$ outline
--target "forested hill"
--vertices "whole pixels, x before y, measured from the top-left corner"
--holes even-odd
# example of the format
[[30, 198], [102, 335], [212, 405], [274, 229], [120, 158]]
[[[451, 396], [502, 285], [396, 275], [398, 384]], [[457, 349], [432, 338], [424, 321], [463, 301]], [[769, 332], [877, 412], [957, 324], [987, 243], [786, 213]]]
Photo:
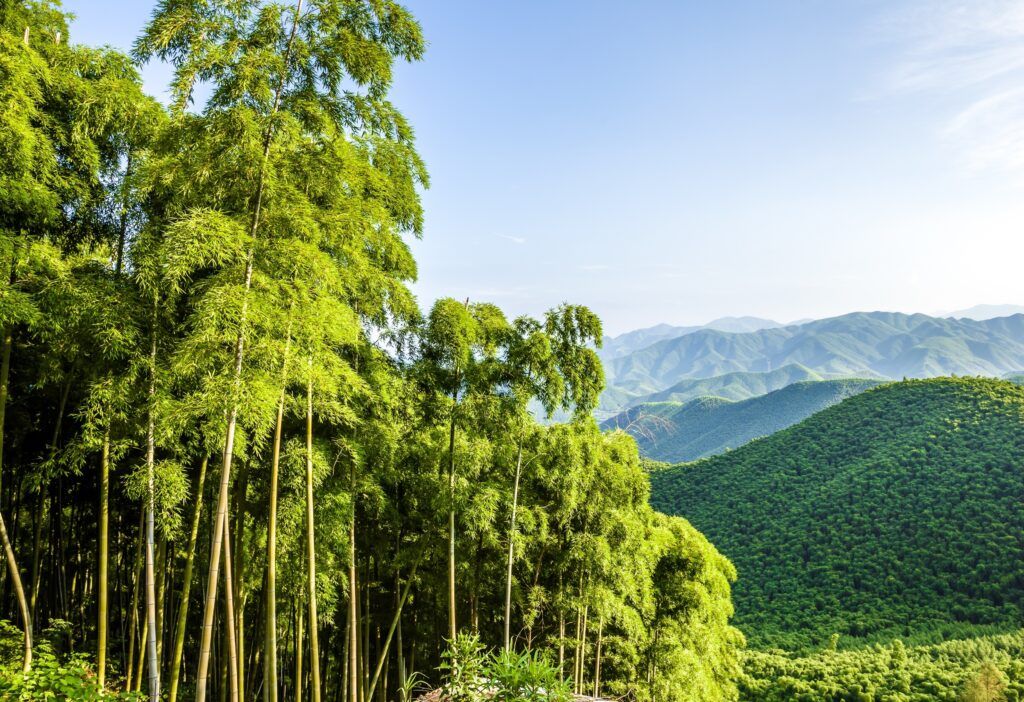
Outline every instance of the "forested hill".
[[823, 378], [870, 378], [895, 380], [953, 375], [979, 375], [999, 377], [1006, 373], [1024, 369], [1024, 314], [981, 321], [883, 312], [859, 312], [801, 324], [742, 333], [731, 333], [707, 329], [660, 341], [606, 363], [608, 386], [600, 404], [603, 411], [614, 413], [643, 402], [667, 399], [655, 395], [684, 380], [713, 378], [731, 373], [767, 373], [796, 363]]
[[895, 637], [920, 642], [965, 632], [972, 625], [987, 625], [994, 630], [1021, 627], [1024, 602], [1024, 387], [1000, 380], [946, 378], [893, 383], [859, 394], [790, 428], [723, 455], [652, 473], [652, 504], [667, 513], [684, 515], [738, 566], [739, 578], [735, 591], [737, 623], [755, 647], [776, 646], [792, 649], [819, 646], [837, 632], [844, 644]]
[[737, 333], [757, 331], [762, 329], [775, 328], [784, 326], [772, 320], [748, 316], [742, 317], [722, 317], [703, 325], [693, 326], [677, 326], [664, 323], [623, 333], [615, 336], [604, 336], [600, 353], [605, 361], [623, 356], [647, 347], [661, 340], [675, 338], [704, 329]]
[[630, 409], [601, 424], [604, 429], [624, 428], [636, 440], [642, 454], [646, 457], [668, 462], [691, 461], [738, 447], [756, 438], [768, 435], [792, 425], [853, 395], [878, 385], [879, 381], [855, 379], [809, 382], [798, 382], [760, 396], [736, 402], [719, 397], [701, 397], [683, 403], [675, 402], [646, 403]]

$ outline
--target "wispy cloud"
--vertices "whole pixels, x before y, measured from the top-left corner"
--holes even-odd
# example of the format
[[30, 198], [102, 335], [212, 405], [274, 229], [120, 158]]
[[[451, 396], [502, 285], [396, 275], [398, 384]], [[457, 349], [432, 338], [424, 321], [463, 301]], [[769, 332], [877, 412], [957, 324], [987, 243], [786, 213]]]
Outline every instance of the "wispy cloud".
[[497, 234], [498, 237], [509, 241], [513, 243], [518, 245], [522, 245], [526, 243], [526, 238], [522, 237], [504, 234]]
[[904, 45], [902, 56], [887, 78], [889, 90], [898, 94], [928, 93], [941, 97], [945, 112], [938, 118], [937, 135], [962, 150], [968, 166], [975, 169], [994, 168], [1024, 172], [1024, 0], [929, 0], [916, 2], [898, 12], [887, 15], [879, 25], [886, 36]]
[[583, 271], [592, 272], [605, 271], [611, 269], [611, 266], [606, 264], [584, 264], [579, 266], [579, 269]]

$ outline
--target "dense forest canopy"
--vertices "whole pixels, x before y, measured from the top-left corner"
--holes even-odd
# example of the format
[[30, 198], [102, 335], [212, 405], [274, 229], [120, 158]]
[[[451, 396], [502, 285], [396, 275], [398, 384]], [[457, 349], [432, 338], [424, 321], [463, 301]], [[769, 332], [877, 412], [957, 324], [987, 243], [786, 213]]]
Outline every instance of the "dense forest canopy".
[[722, 455], [653, 472], [652, 504], [669, 513], [684, 514], [735, 562], [740, 576], [734, 592], [738, 624], [755, 648], [778, 647], [796, 651], [821, 649], [836, 635], [840, 649], [900, 638], [909, 644], [1018, 629], [1024, 621], [1024, 476], [1024, 387], [1000, 380], [947, 378], [887, 384], [855, 396], [788, 429]]
[[935, 644], [907, 646], [900, 639], [853, 650], [837, 650], [830, 644], [821, 650], [804, 654], [795, 654], [774, 650], [769, 651], [749, 650], [744, 653], [744, 670], [740, 683], [740, 699], [744, 702], [817, 702], [821, 700], [840, 702], [1017, 702], [1024, 698], [1024, 631], [1013, 634], [974, 637]]
[[[600, 321], [584, 306], [561, 304], [541, 317], [509, 319], [494, 305], [442, 298], [424, 315], [407, 287], [417, 273], [407, 240], [424, 229], [420, 193], [429, 180], [410, 126], [388, 97], [395, 62], [420, 60], [427, 44], [413, 15], [391, 0], [159, 1], [131, 56], [76, 45], [57, 3], [0, 0], [0, 330], [0, 530], [5, 562], [0, 581], [0, 697], [106, 699], [139, 691], [152, 699], [406, 701], [422, 683], [458, 685], [473, 662], [518, 695], [524, 679], [540, 681], [562, 699], [571, 691], [626, 695], [637, 700], [735, 700], [741, 634], [730, 626], [732, 566], [688, 522], [656, 513], [648, 504], [649, 484], [631, 437], [601, 433], [590, 416], [604, 383], [594, 346], [602, 337]], [[155, 59], [173, 66], [170, 105], [162, 106], [142, 92], [137, 65]], [[568, 423], [542, 427], [527, 408], [572, 416]]]

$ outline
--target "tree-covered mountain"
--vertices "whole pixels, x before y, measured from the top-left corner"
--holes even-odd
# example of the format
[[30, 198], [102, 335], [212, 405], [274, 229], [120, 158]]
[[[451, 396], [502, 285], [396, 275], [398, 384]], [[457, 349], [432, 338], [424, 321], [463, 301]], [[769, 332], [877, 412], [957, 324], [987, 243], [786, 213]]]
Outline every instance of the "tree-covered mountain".
[[738, 624], [755, 647], [776, 646], [793, 649], [821, 646], [833, 634], [868, 641], [903, 637], [908, 643], [949, 638], [981, 626], [996, 631], [1020, 627], [1024, 611], [1024, 387], [1000, 380], [943, 378], [892, 383], [861, 393], [782, 431], [722, 455], [652, 473], [652, 504], [667, 513], [684, 515], [738, 566], [739, 580], [735, 590]]
[[686, 378], [665, 389], [645, 394], [633, 393], [619, 387], [608, 388], [602, 395], [596, 414], [599, 419], [604, 420], [616, 416], [624, 407], [631, 408], [645, 404], [671, 402], [680, 403], [702, 397], [718, 397], [732, 401], [739, 401], [759, 396], [780, 389], [797, 382], [823, 380], [821, 375], [799, 364], [791, 364], [768, 372], [733, 372], [707, 378]]
[[736, 402], [722, 397], [706, 396], [682, 402], [653, 402], [636, 406], [602, 423], [602, 429], [622, 428], [633, 436], [644, 456], [666, 462], [691, 461], [741, 446], [753, 439], [777, 432], [851, 396], [877, 385], [881, 381], [850, 379], [842, 380], [797, 382], [759, 396]]
[[704, 329], [735, 333], [743, 333], [784, 326], [772, 320], [749, 316], [741, 317], [722, 317], [703, 325], [689, 326], [678, 326], [667, 324], [661, 324], [603, 338], [600, 354], [605, 361], [620, 357], [647, 347], [659, 341], [675, 338]]
[[883, 379], [922, 378], [949, 375], [982, 375], [996, 377], [1024, 367], [1024, 314], [982, 321], [880, 312], [862, 312], [790, 326], [743, 333], [731, 333], [706, 329], [661, 341], [605, 363], [609, 387], [602, 399], [602, 411], [611, 412], [656, 399], [653, 395], [687, 379], [704, 379], [737, 372], [765, 373], [796, 363], [824, 378], [854, 377]]

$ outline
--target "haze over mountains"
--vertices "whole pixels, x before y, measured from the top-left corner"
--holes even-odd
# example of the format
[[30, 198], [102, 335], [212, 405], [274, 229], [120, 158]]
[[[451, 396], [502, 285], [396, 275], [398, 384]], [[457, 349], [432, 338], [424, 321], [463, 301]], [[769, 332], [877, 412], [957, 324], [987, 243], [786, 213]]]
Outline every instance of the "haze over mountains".
[[1001, 376], [1024, 369], [1024, 313], [984, 320], [886, 312], [858, 312], [786, 327], [768, 326], [769, 320], [757, 320], [752, 324], [762, 327], [751, 331], [731, 332], [706, 326], [695, 329], [662, 326], [655, 331], [641, 330], [612, 340], [613, 352], [603, 354], [608, 385], [599, 410], [601, 420], [645, 402], [692, 399], [703, 394], [724, 396], [735, 401], [757, 396], [797, 381], [845, 378], [864, 378], [882, 380], [960, 375]]
[[1010, 316], [1017, 314], [1024, 313], [1024, 305], [998, 304], [980, 304], [969, 308], [938, 315], [942, 317], [965, 318], [980, 320], [985, 320], [1000, 317]]

